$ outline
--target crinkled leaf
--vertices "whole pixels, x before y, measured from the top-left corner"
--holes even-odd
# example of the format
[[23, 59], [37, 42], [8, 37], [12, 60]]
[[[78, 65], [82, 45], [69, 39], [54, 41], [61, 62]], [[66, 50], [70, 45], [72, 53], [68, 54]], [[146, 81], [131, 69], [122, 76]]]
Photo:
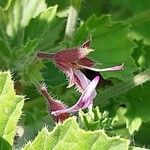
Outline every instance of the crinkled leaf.
[[57, 3], [58, 7], [59, 5], [57, 15], [60, 17], [67, 17], [69, 11], [70, 1], [71, 0], [62, 0], [64, 1], [56, 0], [46, 0], [46, 1], [49, 6], [56, 5]]
[[130, 30], [129, 36], [133, 39], [138, 39], [136, 40], [143, 39], [144, 41], [144, 43], [150, 45], [150, 31], [149, 27], [150, 25], [150, 21], [149, 14], [150, 16], [150, 11], [146, 11], [148, 12], [143, 12], [145, 13], [138, 15], [140, 16], [136, 16], [134, 19], [134, 17], [130, 19], [129, 20], [128, 22], [134, 25], [131, 28], [131, 32]]
[[130, 150], [148, 150], [150, 149], [138, 147], [131, 146], [129, 149]]
[[[0, 69], [4, 69], [9, 68], [18, 73], [24, 81], [25, 74], [28, 74], [28, 70], [31, 68], [28, 69], [28, 66], [34, 66], [34, 58], [39, 47], [40, 48], [44, 48], [40, 45], [43, 45], [45, 49], [49, 46], [53, 45], [55, 41], [59, 38], [58, 36], [60, 33], [63, 27], [63, 21], [57, 18], [55, 18], [57, 7], [57, 6], [47, 8], [45, 0], [33, 0], [29, 1], [25, 0], [19, 1], [21, 0], [12, 0], [8, 8], [6, 9], [0, 8], [0, 51], [0, 55], [2, 59], [0, 61], [2, 65]], [[37, 66], [33, 74], [40, 74], [39, 69]], [[39, 77], [35, 76], [36, 80], [39, 80]], [[48, 40], [52, 41], [48, 43]], [[53, 31], [52, 34], [49, 32]], [[47, 35], [48, 33], [52, 35]], [[53, 40], [50, 39], [51, 37]]]
[[103, 64], [98, 67], [106, 67], [118, 65], [124, 63], [124, 70], [115, 72], [102, 73], [106, 78], [111, 77], [116, 77], [122, 80], [126, 80], [129, 77], [131, 77], [133, 72], [137, 69], [131, 57], [134, 45], [127, 38], [128, 30], [128, 26], [118, 22], [115, 23], [111, 22], [110, 17], [108, 16], [104, 16], [100, 18], [97, 18], [93, 16], [94, 17], [89, 18], [77, 31], [74, 36], [73, 41], [74, 43], [78, 43], [84, 40], [90, 35], [92, 35], [92, 45], [91, 47], [95, 49], [95, 51], [91, 53], [91, 57], [96, 61], [101, 64]]
[[[120, 82], [113, 86], [102, 91], [103, 90], [99, 91], [98, 90], [98, 94], [95, 101], [96, 101], [96, 104], [101, 106], [104, 107], [110, 103], [112, 103], [115, 101], [111, 100], [111, 98], [115, 98], [124, 93], [125, 93], [135, 87], [143, 84], [147, 82], [148, 81], [150, 81], [150, 69], [148, 69], [143, 72], [139, 74], [138, 74], [132, 78], [129, 78], [126, 82], [120, 83]], [[120, 98], [117, 102], [117, 103], [120, 102]]]
[[1, 28], [0, 33], [0, 37], [4, 39], [2, 40], [7, 44], [9, 45], [9, 49], [12, 46], [16, 45], [17, 46], [22, 46], [20, 45], [21, 43], [19, 42], [24, 42], [20, 40], [22, 40], [25, 27], [27, 26], [32, 18], [32, 17], [36, 17], [38, 15], [45, 9], [46, 9], [46, 5], [44, 1], [44, 0], [41, 1], [37, 0], [32, 0], [29, 2], [26, 0], [18, 1], [20, 0], [12, 0], [11, 3], [11, 4], [7, 10], [0, 9], [0, 13], [1, 17], [0, 22]]
[[150, 56], [150, 46], [143, 43], [143, 40], [138, 40], [140, 41], [135, 41], [137, 45], [137, 47], [135, 48], [133, 53], [132, 56], [134, 58], [135, 62], [137, 65], [138, 66], [142, 68], [142, 69], [149, 68], [150, 66], [150, 58], [149, 60]]
[[[96, 98], [96, 103], [103, 107], [103, 109], [107, 109], [114, 113], [115, 110], [123, 106], [126, 108], [125, 112], [120, 114], [119, 116], [117, 114], [118, 122], [120, 122], [120, 118], [124, 122], [122, 123], [127, 124], [127, 128], [128, 128], [130, 133], [132, 133], [136, 130], [138, 130], [142, 122], [149, 122], [149, 103], [148, 99], [149, 95], [149, 91], [150, 71], [148, 68], [146, 71], [142, 73], [137, 75], [133, 78], [130, 79], [124, 83], [119, 83], [112, 87], [100, 92], [99, 93]], [[120, 97], [118, 96], [122, 94], [122, 96]], [[121, 115], [122, 117], [119, 117]], [[143, 84], [144, 86], [141, 85]]]
[[60, 40], [60, 38], [64, 37], [59, 34], [64, 30], [65, 26], [65, 24], [64, 20], [57, 17], [55, 17], [49, 28], [49, 29], [46, 33], [42, 39], [42, 40], [39, 44], [38, 49], [42, 50], [43, 49], [47, 48], [51, 48], [52, 45], [55, 44], [56, 41]]
[[[149, 8], [150, 4], [150, 1], [146, 0], [143, 0], [146, 2], [140, 1], [138, 2], [139, 4], [137, 5], [137, 1], [132, 1], [135, 3], [132, 5], [131, 3], [131, 7], [134, 6], [138, 6], [140, 6], [135, 9], [132, 10], [135, 10], [134, 15], [130, 18], [127, 20], [124, 21], [131, 24], [132, 24], [129, 34], [129, 36], [133, 39], [138, 39], [136, 40], [143, 39], [144, 41], [144, 43], [150, 45], [150, 28], [149, 30], [150, 23], [150, 17], [149, 19], [150, 12]], [[140, 12], [142, 13], [139, 13]]]
[[128, 103], [127, 104], [127, 111], [125, 115], [127, 118], [127, 126], [128, 126], [130, 131], [133, 132], [133, 131], [138, 129], [141, 124], [141, 122], [148, 122], [150, 121], [149, 114], [150, 116], [150, 111], [149, 107], [150, 103], [149, 101], [150, 93], [149, 94], [150, 88], [150, 82], [148, 82], [140, 86], [136, 87], [132, 90], [127, 93], [124, 102]]
[[92, 150], [104, 149], [102, 150], [113, 149], [119, 149], [126, 150], [128, 149], [129, 141], [118, 137], [109, 137], [105, 134], [103, 130], [98, 130], [93, 132], [89, 131], [85, 131], [79, 128], [79, 127], [76, 122], [75, 118], [71, 118], [67, 120], [62, 124], [58, 124], [53, 131], [49, 133], [45, 128], [41, 131], [32, 143], [29, 142], [23, 149], [24, 150], [37, 149], [48, 149], [65, 150], [66, 148], [71, 150], [72, 149], [77, 149], [88, 150], [94, 149]]
[[126, 119], [124, 115], [126, 111], [126, 110], [127, 109], [122, 106], [121, 106], [117, 109], [116, 114], [117, 115], [113, 118], [112, 125], [112, 129], [114, 130], [111, 130], [111, 133], [115, 135], [120, 135], [122, 137], [127, 138], [131, 138], [131, 135], [126, 127]]
[[148, 45], [143, 45], [142, 49], [140, 50], [142, 50], [142, 54], [140, 56], [138, 60], [139, 64], [144, 68], [146, 68], [150, 67], [150, 58], [149, 60], [150, 56], [150, 46]]
[[[20, 121], [20, 125], [24, 128], [24, 132], [23, 136], [16, 141], [16, 148], [20, 148], [21, 147], [25, 144], [27, 140], [33, 140], [38, 133], [42, 128], [46, 126], [50, 129], [54, 126], [54, 122], [50, 115], [49, 114], [47, 110], [47, 109], [44, 98], [30, 98], [33, 100], [30, 100], [26, 101], [26, 102], [23, 109], [23, 114], [27, 114], [25, 115], [23, 115]], [[34, 91], [30, 89], [27, 89], [31, 92], [33, 92]]]
[[116, 12], [112, 9], [112, 11], [110, 8], [109, 12], [112, 13], [115, 19], [120, 19], [129, 18], [126, 20], [124, 20], [124, 22], [132, 24], [129, 34], [132, 39], [138, 39], [136, 40], [143, 39], [145, 44], [150, 44], [150, 28], [149, 30], [150, 23], [150, 19], [149, 14], [150, 16], [150, 9], [149, 11], [150, 5], [150, 1], [148, 0], [139, 1], [135, 0], [128, 0], [124, 1], [116, 0], [112, 0], [111, 3], [112, 8], [114, 7], [119, 8]]
[[112, 0], [108, 1], [104, 0], [99, 1], [99, 0], [90, 1], [85, 0], [85, 2], [81, 5], [83, 5], [81, 9], [80, 16], [80, 17], [84, 19], [86, 18], [87, 19], [90, 15], [95, 14], [98, 16], [100, 16], [103, 14], [111, 14], [114, 20], [123, 20], [124, 22], [132, 24], [130, 35], [132, 39], [138, 39], [136, 40], [143, 39], [146, 44], [149, 44], [150, 42], [150, 28], [149, 30], [150, 22], [150, 10], [149, 12], [150, 5], [150, 1], [148, 0], [139, 1], [135, 0], [128, 0], [124, 1], [116, 0]]
[[21, 110], [23, 106], [24, 103], [23, 96], [19, 96], [15, 94], [14, 88], [13, 81], [12, 83], [10, 72], [0, 72], [0, 112], [1, 116], [0, 119], [0, 138], [1, 136], [0, 143], [0, 148], [3, 149], [10, 149], [10, 147], [6, 144], [6, 140], [12, 147], [13, 143], [13, 139], [15, 135], [16, 130], [16, 126], [19, 118], [20, 118], [22, 112]]
[[50, 7], [46, 10], [42, 12], [39, 16], [31, 20], [30, 24], [28, 26], [25, 31], [25, 38], [28, 42], [28, 39], [33, 40], [33, 39], [37, 39], [37, 45], [35, 45], [39, 48], [37, 49], [42, 48], [42, 49], [45, 48], [50, 47], [55, 41], [59, 39], [59, 35], [64, 26], [64, 22], [63, 20], [58, 18], [54, 18], [54, 15], [55, 17], [57, 7], [56, 6], [54, 7]]
[[84, 111], [79, 111], [79, 121], [80, 127], [81, 127], [86, 130], [90, 130], [92, 131], [100, 129], [104, 129], [104, 130], [109, 132], [109, 131], [113, 130], [112, 129], [111, 125], [112, 119], [108, 117], [109, 113], [105, 111], [106, 112], [100, 113], [100, 111], [98, 107], [95, 108], [91, 109], [86, 113], [82, 112]]
[[116, 115], [118, 119], [116, 120], [116, 117], [115, 119], [118, 124], [121, 120], [120, 121], [120, 117], [126, 125], [126, 126], [131, 134], [135, 133], [134, 132], [134, 131], [138, 131], [142, 123], [146, 123], [150, 121], [149, 115], [150, 115], [149, 105], [150, 105], [149, 99], [150, 93], [149, 94], [150, 86], [150, 82], [146, 82], [141, 86], [135, 87], [131, 90], [127, 92], [124, 96], [115, 99], [115, 103], [112, 105], [116, 105], [117, 108], [118, 106], [117, 111], [119, 111], [120, 110], [122, 105], [125, 107], [123, 113], [117, 113], [117, 115]]

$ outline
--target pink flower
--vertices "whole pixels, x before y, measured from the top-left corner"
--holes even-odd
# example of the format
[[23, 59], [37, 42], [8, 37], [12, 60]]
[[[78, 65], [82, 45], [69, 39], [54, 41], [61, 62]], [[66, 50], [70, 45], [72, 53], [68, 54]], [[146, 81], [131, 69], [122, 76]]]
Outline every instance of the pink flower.
[[59, 110], [55, 111], [52, 111], [51, 115], [52, 114], [56, 115], [55, 116], [66, 113], [70, 113], [79, 111], [80, 109], [84, 109], [90, 107], [91, 107], [91, 106], [93, 103], [93, 99], [94, 99], [96, 95], [96, 91], [95, 90], [97, 85], [99, 81], [99, 76], [96, 76], [89, 84], [84, 91], [76, 104], [69, 108]]
[[68, 88], [72, 87], [75, 84], [81, 93], [85, 90], [85, 88], [88, 84], [85, 85], [85, 83], [88, 83], [90, 82], [85, 76], [79, 69], [87, 69], [92, 70], [97, 72], [106, 71], [114, 71], [121, 70], [123, 69], [123, 65], [107, 68], [102, 69], [98, 69], [93, 67], [95, 63], [94, 61], [87, 57], [88, 54], [95, 50], [90, 49], [90, 46], [91, 40], [88, 40], [79, 47], [72, 48], [59, 51], [59, 52], [54, 53], [50, 53], [40, 52], [37, 54], [38, 58], [47, 59], [49, 59], [53, 61], [59, 69], [61, 69], [69, 78], [69, 83]]
[[57, 100], [55, 100], [51, 97], [47, 91], [47, 90], [44, 85], [40, 85], [38, 88], [40, 92], [45, 98], [47, 101], [48, 105], [48, 109], [51, 114], [54, 115], [53, 117], [56, 122], [60, 121], [61, 122], [62, 122], [67, 119], [70, 115], [70, 113], [79, 111], [80, 109], [84, 109], [89, 107], [92, 106], [93, 102], [94, 97], [95, 99], [96, 94], [96, 90], [95, 90], [97, 85], [99, 81], [99, 76], [97, 76], [91, 81], [85, 89], [81, 96], [76, 104], [69, 108], [67, 108], [67, 106], [61, 102]]
[[[61, 102], [57, 100], [55, 100], [51, 97], [47, 91], [46, 87], [44, 85], [40, 85], [36, 88], [38, 88], [40, 93], [44, 96], [47, 101], [48, 106], [48, 110], [50, 113], [54, 111], [57, 111], [63, 109], [67, 109], [67, 106]], [[55, 116], [53, 116], [53, 118], [56, 122], [60, 122], [58, 121], [62, 122], [67, 119], [70, 115], [70, 113], [62, 113], [62, 114]]]

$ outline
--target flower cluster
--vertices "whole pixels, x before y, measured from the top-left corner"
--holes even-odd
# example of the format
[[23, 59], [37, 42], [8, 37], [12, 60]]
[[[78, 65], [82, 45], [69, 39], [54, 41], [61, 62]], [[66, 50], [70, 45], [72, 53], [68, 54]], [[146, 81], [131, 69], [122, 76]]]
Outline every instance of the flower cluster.
[[98, 72], [107, 71], [114, 71], [121, 70], [123, 69], [123, 65], [107, 68], [102, 69], [98, 69], [93, 67], [95, 63], [94, 61], [87, 57], [87, 55], [91, 52], [95, 50], [91, 49], [90, 48], [91, 40], [88, 40], [79, 47], [72, 48], [63, 50], [60, 51], [55, 53], [51, 53], [39, 52], [37, 55], [38, 58], [51, 60], [55, 63], [57, 67], [65, 73], [69, 80], [69, 83], [68, 88], [72, 87], [74, 84], [81, 93], [81, 96], [77, 102], [76, 104], [69, 108], [68, 108], [63, 104], [59, 101], [57, 101], [51, 98], [46, 89], [47, 88], [39, 88], [41, 93], [42, 93], [47, 100], [49, 105], [49, 109], [52, 115], [53, 114], [57, 119], [55, 120], [60, 121], [62, 121], [66, 119], [69, 115], [70, 113], [79, 111], [79, 109], [83, 109], [91, 107], [93, 103], [93, 99], [95, 98], [96, 94], [96, 87], [101, 77], [97, 76], [91, 81], [83, 74], [81, 70], [83, 69], [87, 69]]

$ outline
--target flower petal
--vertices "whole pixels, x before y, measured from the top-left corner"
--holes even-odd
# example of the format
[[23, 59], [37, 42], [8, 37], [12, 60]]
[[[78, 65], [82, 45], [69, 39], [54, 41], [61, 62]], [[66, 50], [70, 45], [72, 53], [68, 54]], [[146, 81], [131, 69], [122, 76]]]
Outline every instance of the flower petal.
[[82, 65], [79, 64], [78, 66], [82, 68], [88, 69], [94, 71], [99, 72], [112, 71], [118, 71], [123, 69], [124, 64], [120, 65], [121, 66], [116, 66], [102, 69], [95, 68]]
[[66, 74], [69, 78], [69, 83], [67, 87], [67, 88], [71, 88], [75, 83], [75, 79], [73, 70], [71, 69], [73, 68], [68, 68], [70, 69], [65, 72]]
[[77, 62], [77, 66], [79, 63], [79, 65], [88, 66], [86, 67], [91, 67], [96, 63], [94, 61], [86, 57], [81, 59]]
[[83, 93], [84, 90], [85, 92], [85, 90], [89, 84], [90, 82], [90, 80], [78, 69], [73, 69], [74, 73], [75, 84], [81, 93]]
[[95, 89], [99, 81], [99, 76], [96, 76], [87, 87], [76, 104], [71, 107], [70, 108], [56, 111], [52, 111], [51, 115], [52, 114], [54, 114], [56, 116], [62, 113], [67, 113], [76, 112], [80, 110], [78, 109], [84, 109], [88, 107], [93, 103], [93, 101], [94, 97], [95, 99], [96, 93]]

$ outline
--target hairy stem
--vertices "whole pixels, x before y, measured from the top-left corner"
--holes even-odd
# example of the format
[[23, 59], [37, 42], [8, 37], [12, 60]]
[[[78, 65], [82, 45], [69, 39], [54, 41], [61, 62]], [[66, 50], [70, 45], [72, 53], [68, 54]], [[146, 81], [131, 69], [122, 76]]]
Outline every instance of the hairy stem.
[[146, 82], [149, 81], [150, 81], [150, 69], [148, 69], [142, 73], [139, 74], [130, 79], [129, 79], [124, 83], [120, 83], [104, 91], [99, 93], [98, 96], [99, 94], [98, 98], [99, 96], [99, 101], [97, 101], [98, 106], [99, 105], [104, 104], [104, 105], [108, 103], [109, 102], [108, 100], [114, 97], [119, 96], [119, 95], [124, 93], [136, 86], [141, 85]]
[[37, 87], [37, 88], [39, 91], [43, 96], [44, 98], [45, 96], [45, 98], [50, 105], [54, 100], [53, 99], [48, 92], [45, 86], [41, 84], [40, 83]]
[[77, 18], [78, 16], [78, 12], [80, 8], [81, 2], [81, 0], [76, 0], [76, 2], [72, 2], [74, 1], [72, 0], [71, 5], [69, 9], [69, 13], [66, 26], [65, 35], [67, 37], [71, 37], [75, 30], [76, 26]]
[[55, 54], [43, 52], [38, 52], [37, 55], [38, 58], [45, 59], [51, 59], [49, 60], [53, 59], [54, 55]]

